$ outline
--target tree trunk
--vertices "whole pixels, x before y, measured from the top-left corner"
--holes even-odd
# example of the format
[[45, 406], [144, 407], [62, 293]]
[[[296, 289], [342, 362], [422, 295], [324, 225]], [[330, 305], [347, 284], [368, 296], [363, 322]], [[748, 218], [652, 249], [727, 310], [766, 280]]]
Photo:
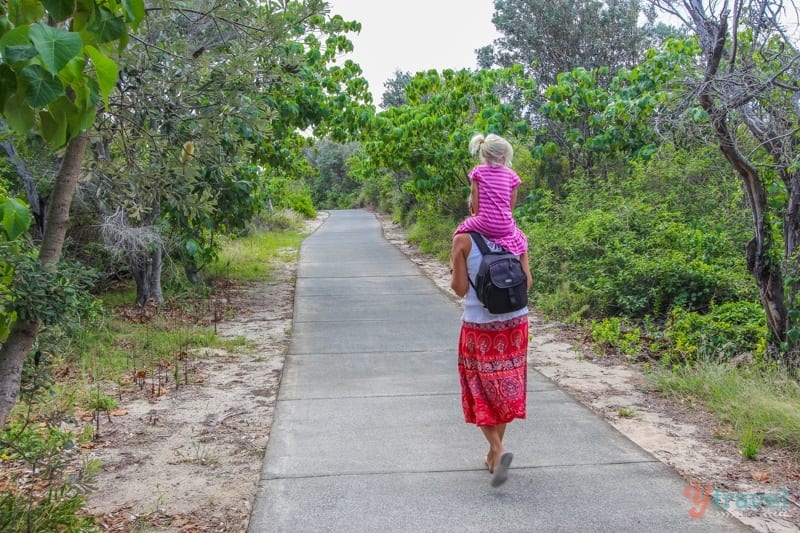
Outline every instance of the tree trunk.
[[767, 318], [769, 352], [774, 355], [780, 353], [782, 343], [787, 340], [788, 312], [781, 264], [769, 256], [773, 246], [771, 223], [768, 216], [767, 190], [756, 169], [738, 149], [735, 137], [728, 125], [730, 109], [724, 102], [718, 105], [714, 102], [714, 94], [722, 94], [714, 84], [725, 50], [728, 34], [725, 12], [720, 16], [717, 25], [712, 25], [702, 16], [702, 12], [692, 10], [692, 15], [695, 20], [700, 41], [707, 55], [707, 65], [703, 83], [698, 96], [700, 104], [710, 117], [721, 151], [740, 177], [751, 208], [754, 238], [746, 246], [747, 265], [757, 284], [761, 301]]
[[[35, 181], [32, 175], [23, 161], [18, 156], [16, 149], [12, 143], [5, 141], [0, 144], [7, 155], [10, 162], [14, 167], [23, 184], [26, 193], [26, 197], [37, 229], [36, 237], [42, 236], [44, 224], [44, 213], [45, 203], [38, 194]], [[4, 125], [1, 120], [0, 125]]]
[[[39, 257], [42, 268], [50, 271], [55, 270], [57, 262], [60, 258], [67, 228], [70, 208], [80, 174], [82, 162], [87, 144], [88, 136], [84, 133], [72, 139], [67, 146], [49, 201]], [[9, 337], [0, 349], [0, 427], [4, 426], [7, 417], [16, 402], [21, 380], [22, 369], [26, 356], [34, 343], [40, 327], [40, 323], [18, 320], [12, 327]]]
[[157, 304], [162, 305], [164, 302], [161, 280], [163, 260], [162, 250], [160, 246], [151, 254], [151, 276], [149, 281], [150, 289], [150, 296]]
[[161, 277], [163, 262], [162, 249], [158, 245], [155, 250], [149, 254], [145, 259], [137, 258], [131, 261], [131, 267], [132, 273], [136, 286], [136, 296], [135, 305], [142, 308], [152, 301], [160, 305], [164, 303], [162, 287], [161, 286]]
[[135, 306], [141, 308], [147, 305], [151, 296], [150, 291], [152, 287], [150, 282], [152, 267], [150, 257], [144, 259], [137, 258], [131, 262], [131, 270], [136, 286], [136, 293]]
[[200, 271], [196, 264], [192, 261], [191, 263], [185, 265], [184, 268], [185, 273], [189, 282], [195, 285], [201, 284], [202, 280], [200, 276]]

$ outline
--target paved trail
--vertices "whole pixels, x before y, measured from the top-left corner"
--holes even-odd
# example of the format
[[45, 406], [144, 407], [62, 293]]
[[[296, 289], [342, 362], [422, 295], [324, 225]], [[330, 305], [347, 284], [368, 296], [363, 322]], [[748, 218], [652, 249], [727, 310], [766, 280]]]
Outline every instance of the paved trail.
[[479, 429], [463, 423], [455, 356], [461, 310], [384, 237], [376, 217], [364, 211], [333, 211], [324, 225], [304, 241], [300, 254], [292, 337], [249, 532], [402, 532], [675, 531], [747, 531], [739, 522], [710, 506], [701, 519], [689, 517], [693, 503], [684, 496], [685, 482], [666, 466], [649, 455], [533, 369], [529, 370], [528, 419], [510, 424], [505, 446], [515, 454], [508, 483], [493, 489], [482, 461], [487, 447]]

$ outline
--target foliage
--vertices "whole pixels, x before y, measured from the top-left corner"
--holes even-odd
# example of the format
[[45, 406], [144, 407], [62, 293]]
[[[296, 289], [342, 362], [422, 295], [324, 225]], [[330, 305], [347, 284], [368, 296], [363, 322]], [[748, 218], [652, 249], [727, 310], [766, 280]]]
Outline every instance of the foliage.
[[468, 194], [468, 171], [476, 163], [468, 151], [468, 140], [476, 133], [499, 133], [509, 137], [526, 129], [525, 125], [517, 120], [511, 107], [503, 103], [495, 90], [498, 84], [517, 85], [521, 90], [533, 91], [532, 85], [521, 78], [521, 69], [517, 68], [472, 72], [467, 70], [417, 73], [405, 88], [407, 104], [378, 113], [364, 130], [361, 144], [363, 152], [358, 162], [357, 178], [378, 186], [395, 185], [385, 179], [389, 175], [414, 202], [402, 207], [403, 217], [417, 204], [430, 208], [448, 218], [461, 217], [467, 214], [465, 198]]
[[30, 212], [24, 204], [15, 199], [9, 198], [2, 194], [0, 198], [0, 251], [4, 252], [0, 256], [0, 345], [5, 340], [17, 316], [13, 308], [14, 304], [9, 291], [15, 275], [13, 262], [8, 261], [21, 251], [20, 238], [30, 226], [31, 220]]
[[352, 179], [349, 174], [347, 161], [357, 148], [356, 143], [340, 144], [324, 139], [317, 142], [315, 146], [307, 152], [311, 164], [315, 169], [317, 173], [313, 180], [308, 179], [311, 190], [311, 197], [315, 206], [324, 209], [345, 209], [355, 207], [359, 195], [360, 183]]
[[764, 355], [766, 334], [766, 323], [763, 310], [758, 302], [731, 302], [713, 306], [710, 311], [704, 314], [687, 311], [679, 307], [673, 308], [666, 326], [664, 338], [669, 342], [665, 354], [671, 362], [693, 362], [698, 358], [714, 360], [728, 360], [738, 355], [748, 353], [758, 358]]
[[411, 72], [396, 70], [393, 77], [384, 82], [384, 91], [380, 105], [381, 108], [385, 110], [391, 107], [397, 107], [407, 104], [407, 100], [405, 94], [405, 88], [410, 82], [412, 77]]
[[422, 207], [415, 212], [416, 221], [411, 226], [408, 238], [410, 242], [419, 244], [423, 252], [431, 254], [444, 262], [448, 263], [452, 244], [453, 229], [457, 226], [458, 220], [443, 218], [435, 213], [431, 207]]
[[[677, 76], [692, 68], [699, 50], [691, 40], [667, 40], [660, 49], [647, 51], [642, 62], [628, 69], [623, 68], [611, 73], [605, 65], [589, 71], [582, 67], [559, 73], [554, 83], [546, 87], [544, 100], [536, 110], [544, 125], [537, 131], [537, 146], [534, 152], [538, 158], [552, 158], [557, 154], [567, 159], [569, 168], [577, 167], [592, 172], [599, 172], [607, 158], [629, 157], [646, 159], [650, 157], [664, 137], [678, 128], [678, 135], [685, 136], [687, 131], [662, 119], [668, 110], [674, 107], [679, 95], [671, 88]], [[706, 115], [700, 110], [690, 109], [688, 116], [701, 121]], [[657, 129], [652, 126], [656, 119], [662, 120]]]
[[764, 436], [764, 444], [777, 444], [795, 452], [800, 451], [800, 411], [796, 408], [800, 401], [800, 385], [785, 369], [774, 365], [760, 364], [737, 366], [730, 363], [716, 363], [712, 361], [699, 361], [694, 366], [680, 365], [674, 370], [660, 370], [649, 374], [655, 387], [668, 396], [683, 401], [698, 401], [716, 413], [725, 426], [738, 433], [751, 431], [754, 436]]
[[[493, 23], [501, 35], [493, 45], [480, 51], [482, 66], [487, 68], [494, 64], [502, 66], [524, 65], [528, 75], [544, 86], [555, 82], [557, 74], [580, 67], [589, 70], [604, 66], [614, 71], [619, 68], [633, 66], [652, 42], [650, 25], [638, 26], [643, 10], [642, 2], [636, 0], [616, 0], [605, 2], [574, 0], [542, 1], [500, 0], [494, 2], [495, 9]], [[654, 14], [648, 13], [651, 21]]]
[[78, 263], [60, 262], [56, 271], [44, 270], [36, 258], [26, 253], [12, 257], [10, 263], [14, 271], [14, 278], [8, 290], [9, 302], [3, 307], [23, 320], [41, 322], [44, 326], [67, 321], [80, 314], [91, 309], [93, 300], [88, 291], [95, 278], [95, 272], [84, 267]]
[[244, 281], [253, 281], [269, 279], [275, 266], [273, 262], [277, 257], [287, 261], [297, 256], [294, 252], [286, 254], [285, 250], [298, 250], [302, 238], [296, 230], [286, 231], [271, 230], [267, 232], [261, 232], [243, 237], [226, 240], [219, 257], [209, 268], [208, 275], [215, 279], [234, 279]]
[[4, 531], [59, 531], [82, 532], [98, 531], [93, 519], [80, 513], [85, 501], [83, 495], [74, 493], [68, 486], [60, 486], [48, 489], [44, 497], [33, 502], [23, 496], [18, 495], [11, 492], [4, 492], [0, 498], [0, 527]]
[[[56, 148], [64, 145], [92, 124], [96, 114], [96, 105], [101, 98], [106, 102], [117, 81], [118, 66], [110, 56], [127, 42], [129, 28], [135, 29], [145, 12], [144, 0], [104, 0], [79, 2], [14, 2], [7, 11], [3, 10], [0, 28], [0, 79], [0, 103], [6, 123], [15, 130], [25, 134], [36, 125], [41, 136]], [[68, 21], [67, 29], [56, 24]]]
[[107, 218], [122, 210], [128, 234], [153, 230], [160, 240], [134, 250], [132, 265], [142, 264], [156, 246], [164, 246], [169, 257], [180, 261], [192, 278], [216, 257], [220, 236], [243, 231], [250, 220], [267, 204], [276, 209], [290, 208], [309, 216], [316, 215], [308, 192], [301, 182], [311, 169], [302, 156], [310, 132], [346, 138], [357, 124], [369, 95], [358, 65], [348, 61], [342, 67], [334, 64], [337, 55], [352, 48], [345, 35], [361, 26], [329, 13], [324, 1], [280, 3], [208, 1], [188, 8], [163, 1], [149, 13], [145, 35], [131, 46], [124, 58], [119, 87], [99, 129], [106, 156], [97, 162], [101, 171], [95, 173], [99, 216]]
[[651, 162], [634, 164], [629, 176], [608, 175], [605, 182], [599, 183], [592, 179], [573, 177], [568, 185], [568, 196], [559, 202], [546, 195], [532, 196], [517, 209], [517, 217], [529, 240], [536, 305], [554, 309], [547, 300], [557, 296], [563, 304], [558, 314], [563, 317], [579, 311], [591, 316], [616, 315], [631, 317], [664, 316], [675, 305], [698, 311], [708, 310], [712, 304], [754, 297], [741, 257], [741, 247], [747, 239], [747, 218], [741, 207], [739, 192], [724, 173], [715, 172], [715, 155], [697, 150], [680, 152], [665, 145]]
[[[740, 181], [751, 213], [752, 237], [746, 248], [748, 269], [756, 282], [767, 318], [768, 334], [768, 354], [794, 369], [800, 369], [800, 313], [797, 301], [800, 296], [800, 279], [796, 274], [800, 269], [800, 218], [797, 214], [800, 196], [800, 139], [796, 134], [800, 125], [795, 84], [798, 77], [798, 62], [800, 55], [795, 38], [785, 31], [784, 2], [761, 0], [743, 16], [741, 9], [712, 1], [679, 2], [670, 0], [655, 0], [655, 4], [685, 23], [692, 32], [702, 53], [698, 55], [697, 68], [687, 70], [681, 80], [682, 90], [701, 106], [697, 113], [700, 127], [709, 133]], [[777, 179], [783, 187], [773, 187]]]
[[634, 327], [618, 317], [611, 317], [598, 321], [592, 320], [589, 327], [592, 339], [600, 348], [613, 350], [629, 358], [634, 358], [641, 353], [641, 332], [638, 327]]
[[[97, 464], [87, 462], [82, 470], [73, 474], [71, 478], [63, 475], [67, 462], [75, 459], [79, 452], [74, 434], [60, 429], [55, 425], [29, 421], [20, 418], [8, 423], [0, 433], [0, 457], [4, 463], [23, 463], [32, 472], [33, 479], [15, 479], [15, 489], [4, 492], [0, 499], [0, 528], [4, 531], [93, 531], [93, 520], [79, 512], [84, 503], [83, 493], [90, 483]], [[37, 486], [45, 486], [43, 494]]]
[[741, 431], [740, 443], [739, 448], [744, 457], [751, 460], [755, 460], [764, 442], [764, 435], [756, 432], [750, 426]]
[[316, 210], [312, 201], [312, 195], [306, 183], [296, 181], [283, 177], [274, 177], [266, 181], [265, 186], [265, 194], [268, 204], [270, 210], [290, 209], [302, 215], [307, 218], [312, 218], [316, 216]]

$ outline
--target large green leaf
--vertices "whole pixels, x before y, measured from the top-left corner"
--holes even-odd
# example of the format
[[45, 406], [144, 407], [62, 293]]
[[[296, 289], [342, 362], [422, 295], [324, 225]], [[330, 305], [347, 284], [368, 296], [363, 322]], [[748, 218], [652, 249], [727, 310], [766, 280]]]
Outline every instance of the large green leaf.
[[61, 128], [63, 127], [63, 142], [70, 140], [83, 131], [94, 121], [96, 114], [96, 107], [93, 105], [87, 108], [79, 108], [65, 95], [55, 101], [47, 106], [47, 111], [50, 116], [41, 115], [43, 121], [50, 121], [45, 124], [40, 124], [40, 129], [44, 136], [45, 132], [53, 138], [46, 139], [57, 147], [62, 138], [62, 132]]
[[125, 33], [125, 27], [124, 20], [116, 16], [105, 8], [100, 8], [95, 14], [95, 16], [87, 28], [90, 31], [94, 33], [95, 43], [101, 43], [113, 41], [121, 38]]
[[136, 30], [140, 21], [144, 19], [146, 13], [144, 0], [122, 0], [127, 17], [127, 21], [130, 22], [134, 30]]
[[7, 62], [6, 54], [7, 56], [6, 48], [10, 46], [31, 46], [29, 38], [28, 39], [29, 26], [21, 26], [14, 29], [3, 34], [2, 38], [0, 38], [0, 53]]
[[99, 89], [95, 80], [91, 78], [85, 78], [82, 84], [78, 85], [78, 84], [73, 85], [72, 88], [75, 94], [74, 103], [78, 110], [89, 110], [90, 108], [94, 108], [98, 101], [100, 100]]
[[33, 110], [26, 101], [26, 94], [24, 90], [18, 90], [15, 94], [11, 95], [5, 102], [3, 109], [3, 115], [7, 124], [17, 132], [26, 133], [35, 125], [35, 115]]
[[42, 0], [49, 14], [53, 19], [54, 21], [59, 22], [63, 21], [70, 17], [75, 12], [75, 0]]
[[30, 43], [25, 45], [10, 45], [5, 47], [3, 56], [8, 64], [17, 65], [25, 63], [38, 54], [37, 50]]
[[44, 15], [44, 7], [40, 1], [36, 0], [10, 0], [8, 3], [9, 18], [15, 26], [22, 26], [40, 20]]
[[45, 106], [59, 97], [64, 93], [64, 88], [63, 84], [59, 78], [51, 74], [39, 65], [30, 65], [21, 71], [20, 76], [30, 88], [26, 93], [26, 100], [31, 107], [36, 108], [40, 108]]
[[54, 28], [40, 23], [31, 26], [28, 36], [41, 56], [43, 64], [53, 74], [57, 74], [68, 62], [79, 54], [83, 48], [83, 43], [79, 34], [58, 28]]
[[66, 85], [80, 84], [83, 83], [84, 77], [84, 71], [87, 61], [83, 55], [79, 55], [74, 58], [59, 72], [59, 76]]
[[[68, 122], [64, 113], [56, 107], [53, 103], [46, 110], [42, 110], [39, 114], [39, 131], [43, 138], [55, 148], [58, 148], [65, 145], [67, 141], [67, 130]], [[55, 102], [66, 98], [63, 97]]]
[[29, 209], [21, 202], [12, 198], [8, 198], [0, 204], [0, 228], [7, 240], [12, 241], [22, 235], [29, 228], [31, 221], [31, 217]]
[[108, 107], [108, 98], [111, 92], [114, 88], [118, 80], [119, 70], [117, 64], [93, 46], [85, 46], [86, 52], [90, 57], [94, 66], [101, 93], [105, 101], [106, 107]]
[[[71, 139], [89, 127], [95, 118], [97, 109], [94, 104], [99, 100], [96, 89], [93, 88], [94, 83], [91, 79], [80, 89], [83, 96], [79, 99], [83, 103], [79, 106], [74, 105], [62, 107], [65, 111], [68, 124], [67, 135], [68, 139]], [[79, 100], [75, 99], [77, 104]]]
[[17, 81], [16, 76], [12, 69], [8, 65], [0, 64], [0, 109], [3, 108], [7, 99], [17, 91]]

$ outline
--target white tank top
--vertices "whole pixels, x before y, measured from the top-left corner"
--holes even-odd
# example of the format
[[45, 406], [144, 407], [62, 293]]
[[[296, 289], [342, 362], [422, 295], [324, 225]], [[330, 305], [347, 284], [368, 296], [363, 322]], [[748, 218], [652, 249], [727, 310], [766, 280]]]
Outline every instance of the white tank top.
[[[472, 285], [479, 269], [482, 257], [479, 249], [470, 238], [471, 247], [467, 259], [467, 272], [469, 277], [472, 282], [468, 286], [467, 293], [463, 301], [463, 308], [462, 321], [473, 323], [486, 323], [498, 321], [504, 321], [524, 315], [528, 314], [527, 307], [509, 313], [495, 314], [491, 314], [478, 299], [475, 291]], [[498, 251], [502, 249], [491, 241], [484, 239], [491, 251]]]

